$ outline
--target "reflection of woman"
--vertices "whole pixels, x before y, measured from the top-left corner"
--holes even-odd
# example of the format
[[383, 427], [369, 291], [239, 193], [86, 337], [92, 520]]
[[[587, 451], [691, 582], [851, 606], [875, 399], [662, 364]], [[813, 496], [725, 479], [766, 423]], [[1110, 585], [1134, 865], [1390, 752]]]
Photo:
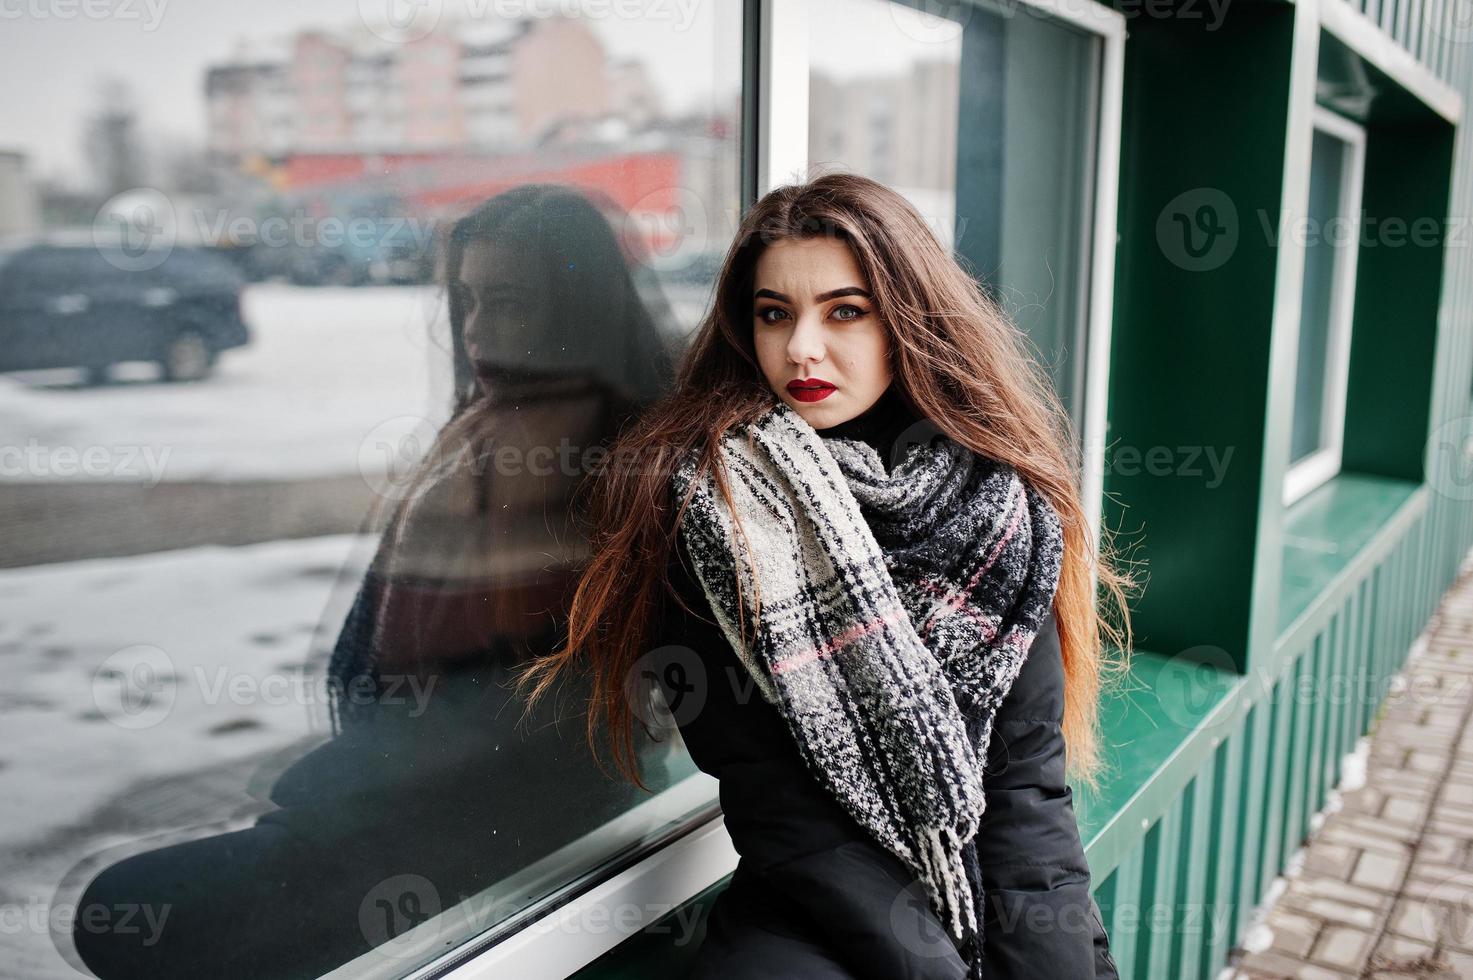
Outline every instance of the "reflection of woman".
[[[634, 287], [627, 250], [589, 196], [570, 188], [534, 184], [507, 191], [455, 224], [445, 250], [457, 384], [454, 411], [400, 497], [337, 641], [329, 668], [336, 736], [291, 765], [271, 786], [273, 809], [248, 829], [139, 854], [104, 870], [88, 887], [83, 902], [171, 910], [155, 942], [143, 946], [137, 936], [77, 930], [72, 938], [86, 966], [102, 977], [316, 977], [471, 895], [481, 901], [441, 937], [451, 939], [477, 912], [514, 910], [527, 896], [497, 896], [497, 883], [624, 812], [647, 795], [601, 771], [585, 745], [557, 720], [582, 713], [587, 687], [574, 678], [530, 720], [510, 707], [514, 667], [557, 648], [564, 636], [566, 593], [585, 554], [577, 503], [590, 455], [666, 385], [670, 369], [656, 319]], [[687, 773], [651, 764], [656, 788]]]
[[[520, 673], [536, 695], [573, 667], [589, 668], [602, 731], [612, 732], [617, 760], [632, 774], [637, 699], [626, 677], [654, 676], [695, 762], [720, 780], [724, 819], [742, 859], [713, 908], [697, 976], [918, 977], [1115, 976], [1065, 781], [1065, 748], [1075, 774], [1096, 782], [1096, 708], [1106, 639], [1129, 650], [1124, 598], [1131, 582], [1091, 545], [1068, 417], [1015, 329], [937, 242], [920, 215], [896, 193], [864, 177], [839, 173], [771, 192], [747, 214], [723, 265], [712, 310], [682, 366], [675, 390], [617, 442], [613, 458], [659, 464], [608, 468], [594, 489], [592, 558], [573, 598], [568, 644]], [[1122, 614], [1124, 633], [1095, 610], [1095, 572]]]
[[[444, 250], [456, 384], [455, 410], [398, 502], [362, 594], [359, 605], [332, 658], [333, 690], [347, 692], [362, 675], [424, 673], [495, 647], [503, 659], [519, 660], [558, 632], [573, 571], [587, 552], [577, 528], [576, 495], [593, 454], [639, 406], [661, 395], [671, 376], [665, 340], [629, 272], [630, 263], [606, 218], [583, 193], [552, 185], [527, 185], [495, 197], [453, 226]], [[359, 696], [338, 702], [338, 720], [350, 723], [360, 702], [379, 712], [383, 705]]]

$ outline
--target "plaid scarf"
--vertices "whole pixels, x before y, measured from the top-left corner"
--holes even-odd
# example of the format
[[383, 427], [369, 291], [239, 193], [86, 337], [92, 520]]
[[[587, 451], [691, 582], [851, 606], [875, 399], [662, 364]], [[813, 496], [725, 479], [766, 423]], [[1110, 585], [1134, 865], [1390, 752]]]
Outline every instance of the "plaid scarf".
[[[697, 487], [681, 527], [699, 579], [719, 624], [764, 697], [783, 714], [805, 764], [862, 827], [907, 866], [922, 883], [934, 910], [979, 978], [983, 891], [973, 841], [984, 811], [983, 774], [995, 713], [1014, 681], [1055, 596], [1064, 548], [1056, 511], [1006, 463], [974, 453], [930, 426], [931, 438], [904, 444], [890, 473], [876, 449], [859, 439], [824, 438], [783, 401], [754, 420], [727, 433], [719, 450], [746, 540], [735, 550], [732, 514], [708, 473]], [[694, 460], [686, 457], [676, 467], [672, 481], [680, 500], [695, 479]], [[757, 625], [754, 644], [743, 643], [738, 624]], [[761, 617], [753, 612], [757, 584], [761, 587]]]

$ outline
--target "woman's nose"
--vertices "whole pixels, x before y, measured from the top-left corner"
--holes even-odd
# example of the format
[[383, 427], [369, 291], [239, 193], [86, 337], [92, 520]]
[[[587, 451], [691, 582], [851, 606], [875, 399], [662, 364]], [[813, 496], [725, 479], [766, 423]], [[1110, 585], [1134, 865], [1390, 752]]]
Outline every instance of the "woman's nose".
[[821, 359], [823, 355], [823, 340], [821, 330], [817, 323], [816, 315], [811, 317], [806, 315], [798, 318], [789, 341], [789, 356], [796, 362]]

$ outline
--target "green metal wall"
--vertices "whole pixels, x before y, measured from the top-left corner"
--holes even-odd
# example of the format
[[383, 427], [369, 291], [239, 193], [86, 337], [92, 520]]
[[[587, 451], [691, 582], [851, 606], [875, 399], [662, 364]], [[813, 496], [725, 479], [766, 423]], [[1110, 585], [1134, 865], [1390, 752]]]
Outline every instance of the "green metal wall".
[[[1131, 690], [1108, 701], [1104, 726], [1119, 767], [1101, 793], [1077, 796], [1097, 893], [1123, 977], [1213, 977], [1274, 879], [1306, 838], [1357, 738], [1371, 730], [1390, 684], [1473, 542], [1473, 469], [1467, 456], [1473, 335], [1467, 228], [1473, 155], [1466, 134], [1396, 88], [1394, 82], [1286, 3], [1232, 9], [1217, 34], [1166, 19], [1141, 19], [1128, 40], [1116, 320], [1112, 356], [1111, 439], [1134, 445], [1231, 444], [1249, 469], [1229, 476], [1221, 493], [1138, 475], [1107, 475], [1107, 494], [1121, 503], [1108, 525], [1142, 527], [1151, 580], [1139, 619], [1143, 643]], [[1265, 206], [1279, 214], [1286, 147], [1284, 108], [1294, 97], [1294, 64], [1312, 45], [1318, 56], [1317, 99], [1368, 127], [1364, 212], [1446, 220], [1431, 246], [1364, 249], [1358, 272], [1342, 475], [1285, 510], [1277, 500], [1287, 399], [1270, 378], [1290, 339], [1266, 307], [1277, 273], [1261, 239], [1245, 235], [1231, 261], [1204, 274], [1174, 267], [1154, 238], [1152, 223], [1175, 194], [1192, 187], [1225, 188], [1241, 213]], [[1370, 11], [1468, 103], [1467, 11], [1450, 4], [1405, 3]], [[1351, 99], [1345, 78], [1360, 78], [1370, 97]]]

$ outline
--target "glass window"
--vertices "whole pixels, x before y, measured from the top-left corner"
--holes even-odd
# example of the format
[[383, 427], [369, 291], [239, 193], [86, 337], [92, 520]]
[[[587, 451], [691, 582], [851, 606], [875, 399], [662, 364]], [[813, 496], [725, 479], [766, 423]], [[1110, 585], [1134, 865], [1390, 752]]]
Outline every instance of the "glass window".
[[967, 3], [941, 5], [875, 0], [812, 0], [810, 36], [809, 167], [854, 170], [890, 185], [905, 195], [929, 221], [932, 229], [1027, 333], [1052, 371], [1056, 388], [1082, 431], [1091, 222], [1101, 39], [1042, 13]]
[[1339, 472], [1359, 228], [1359, 205], [1363, 132], [1356, 124], [1320, 108], [1312, 138], [1307, 213], [1303, 228], [1304, 262], [1294, 402], [1290, 434], [1290, 464], [1285, 487], [1285, 502], [1292, 502]]
[[560, 644], [570, 591], [586, 552], [581, 492], [617, 429], [672, 381], [673, 361], [702, 314], [740, 202], [741, 5], [555, 5], [571, 15], [511, 19], [506, 5], [259, 2], [105, 6], [62, 19], [39, 7], [6, 22], [8, 100], [0, 178], [0, 647], [16, 672], [0, 712], [6, 922], [0, 960], [25, 977], [400, 975], [599, 878], [714, 805], [714, 781], [695, 770], [675, 734], [637, 742], [648, 792], [598, 767], [585, 745], [584, 690], [572, 680], [526, 716], [508, 683], [513, 667]]

